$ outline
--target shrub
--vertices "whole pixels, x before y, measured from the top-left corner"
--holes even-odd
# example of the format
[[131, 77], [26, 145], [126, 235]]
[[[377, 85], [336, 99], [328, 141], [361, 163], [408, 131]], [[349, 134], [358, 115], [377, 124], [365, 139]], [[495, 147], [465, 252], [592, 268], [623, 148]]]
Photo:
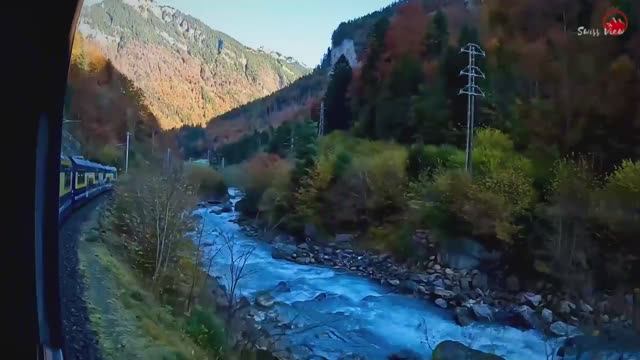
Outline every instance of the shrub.
[[209, 197], [220, 197], [227, 194], [228, 190], [222, 175], [210, 167], [201, 165], [188, 165], [185, 169], [187, 180], [193, 186], [198, 189], [198, 194], [202, 197], [208, 198]]
[[427, 171], [428, 167], [427, 160], [427, 153], [424, 145], [420, 144], [413, 144], [409, 150], [407, 164], [407, 174], [409, 178], [413, 180], [417, 179], [422, 172]]
[[385, 224], [382, 226], [378, 226], [370, 228], [368, 234], [368, 238], [372, 240], [374, 246], [380, 250], [385, 251], [389, 251], [401, 261], [405, 261], [411, 257], [414, 249], [411, 240], [411, 234], [410, 229], [407, 225]]
[[223, 355], [225, 352], [226, 343], [225, 338], [224, 328], [221, 322], [209, 312], [199, 309], [195, 309], [187, 320], [185, 328], [186, 334], [193, 339], [196, 344], [208, 350], [216, 355]]
[[626, 237], [631, 235], [640, 233], [640, 162], [636, 161], [626, 160], [616, 167], [613, 173], [607, 177], [604, 187], [597, 195], [596, 212], [597, 217], [614, 231]]
[[427, 222], [431, 222], [431, 226], [438, 227], [447, 226], [437, 229], [449, 233], [459, 234], [461, 230], [469, 229], [473, 235], [489, 240], [495, 238], [508, 243], [512, 241], [513, 236], [519, 228], [514, 222], [515, 212], [513, 206], [503, 194], [493, 192], [472, 180], [468, 173], [458, 170], [443, 171], [436, 175], [430, 187], [430, 192], [433, 203], [423, 210]]
[[[257, 212], [264, 193], [272, 187], [279, 192], [287, 188], [290, 180], [292, 166], [289, 162], [273, 154], [266, 154], [262, 153], [255, 156], [227, 173], [227, 178], [231, 179], [234, 185], [238, 186], [245, 192], [245, 196], [241, 203], [238, 204], [242, 212], [249, 214]], [[267, 196], [272, 198], [272, 195]]]

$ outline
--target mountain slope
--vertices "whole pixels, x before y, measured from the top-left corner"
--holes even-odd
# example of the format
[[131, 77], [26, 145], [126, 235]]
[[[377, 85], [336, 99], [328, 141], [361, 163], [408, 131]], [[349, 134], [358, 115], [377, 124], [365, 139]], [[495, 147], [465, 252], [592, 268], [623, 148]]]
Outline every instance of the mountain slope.
[[306, 68], [291, 58], [269, 54], [264, 51], [248, 48], [226, 34], [213, 30], [200, 21], [171, 7], [159, 5], [151, 0], [104, 0], [83, 9], [79, 29], [84, 36], [97, 42], [113, 64], [143, 90], [149, 107], [157, 116], [163, 128], [174, 128], [185, 124], [200, 125], [206, 123], [209, 119], [255, 99], [269, 94], [289, 84], [308, 72]]
[[[384, 19], [393, 19], [398, 9], [407, 4], [409, 0], [399, 0], [384, 8], [355, 19], [342, 22], [331, 35], [332, 47], [320, 66], [312, 73], [266, 97], [251, 102], [211, 119], [207, 127], [210, 145], [216, 148], [239, 141], [244, 137], [271, 127], [275, 128], [286, 122], [310, 118], [316, 122], [319, 117], [319, 104], [326, 88], [331, 67], [343, 54], [346, 58], [351, 50], [357, 62], [361, 63], [366, 56], [372, 30], [377, 21]], [[452, 39], [457, 37], [464, 23], [474, 21], [477, 11], [466, 11], [467, 4], [479, 4], [479, 0], [468, 1], [462, 0], [414, 0], [422, 5], [426, 16], [433, 16], [436, 10], [441, 9], [449, 16]], [[397, 42], [402, 44], [407, 42], [403, 39]], [[353, 64], [352, 68], [356, 68], [359, 64]]]

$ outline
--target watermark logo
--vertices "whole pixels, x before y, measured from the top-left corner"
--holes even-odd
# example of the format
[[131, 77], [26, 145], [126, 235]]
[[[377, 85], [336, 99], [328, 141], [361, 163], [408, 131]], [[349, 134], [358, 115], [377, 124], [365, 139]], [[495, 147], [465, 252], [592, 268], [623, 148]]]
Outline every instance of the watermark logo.
[[603, 27], [605, 35], [615, 36], [619, 36], [623, 34], [627, 30], [628, 24], [628, 19], [625, 13], [618, 9], [609, 9], [605, 15], [602, 20]]
[[578, 27], [577, 36], [587, 36], [598, 37], [602, 35], [607, 36], [620, 36], [624, 34], [627, 29], [629, 24], [627, 14], [616, 8], [612, 8], [606, 12], [602, 19], [602, 29], [596, 28], [589, 28], [582, 26]]

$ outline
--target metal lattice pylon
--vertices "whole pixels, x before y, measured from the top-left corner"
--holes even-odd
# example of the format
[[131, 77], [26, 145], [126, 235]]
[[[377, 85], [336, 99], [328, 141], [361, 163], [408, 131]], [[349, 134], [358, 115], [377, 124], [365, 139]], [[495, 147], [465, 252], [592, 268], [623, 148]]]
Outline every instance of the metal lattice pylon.
[[460, 53], [468, 53], [469, 59], [469, 64], [464, 69], [460, 71], [460, 76], [467, 76], [468, 82], [463, 88], [459, 90], [458, 95], [466, 94], [468, 99], [466, 149], [465, 152], [465, 169], [470, 175], [472, 172], [472, 157], [473, 137], [475, 110], [475, 97], [480, 96], [484, 97], [485, 95], [481, 88], [475, 84], [475, 80], [477, 77], [484, 79], [485, 77], [484, 73], [475, 65], [475, 56], [477, 55], [485, 57], [485, 53], [478, 44], [469, 43], [461, 49]]

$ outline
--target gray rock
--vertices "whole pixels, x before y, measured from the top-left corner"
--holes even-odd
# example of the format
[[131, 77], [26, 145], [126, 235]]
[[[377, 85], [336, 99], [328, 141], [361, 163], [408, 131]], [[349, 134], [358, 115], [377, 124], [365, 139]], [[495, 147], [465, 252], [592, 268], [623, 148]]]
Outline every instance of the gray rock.
[[572, 311], [571, 310], [575, 309], [575, 304], [572, 303], [566, 300], [562, 300], [561, 302], [560, 300], [558, 307], [558, 311], [563, 314], [568, 314]]
[[434, 264], [433, 267], [434, 270], [441, 270], [441, 266], [438, 264]]
[[524, 302], [527, 302], [533, 306], [536, 307], [541, 303], [542, 299], [541, 295], [536, 294], [529, 292], [522, 294], [522, 298], [524, 299]]
[[447, 308], [447, 301], [441, 298], [439, 298], [435, 300], [435, 304], [440, 307], [443, 308]]
[[444, 263], [451, 267], [458, 269], [474, 269], [483, 263], [495, 261], [501, 257], [500, 253], [495, 251], [491, 252], [478, 241], [468, 238], [463, 238], [444, 242], [443, 248], [439, 255]]
[[589, 313], [593, 312], [593, 308], [588, 304], [581, 300], [579, 304], [580, 304], [580, 309], [584, 312]]
[[288, 284], [284, 281], [280, 281], [274, 288], [273, 291], [276, 292], [290, 292], [291, 290]]
[[510, 275], [506, 280], [506, 289], [511, 292], [518, 292], [520, 288], [519, 282], [518, 278], [514, 275]]
[[272, 252], [272, 258], [277, 259], [291, 259], [295, 253], [296, 249], [296, 247], [292, 245], [286, 244], [277, 244], [273, 247]]
[[442, 279], [438, 278], [432, 282], [432, 285], [437, 288], [444, 288], [445, 286], [444, 281]]
[[466, 307], [456, 307], [455, 312], [456, 322], [461, 326], [465, 326], [470, 325], [473, 321], [472, 317], [471, 316], [471, 311]]
[[309, 250], [309, 245], [306, 243], [301, 243], [297, 245], [297, 248], [303, 250]]
[[454, 271], [453, 270], [449, 268], [445, 268], [445, 274], [449, 275], [453, 275], [454, 273]]
[[335, 238], [335, 242], [338, 243], [349, 243], [353, 240], [354, 236], [351, 234], [336, 234]]
[[541, 316], [545, 323], [550, 324], [553, 320], [553, 315], [552, 311], [546, 308], [545, 307], [542, 311]]
[[576, 334], [578, 329], [574, 326], [565, 323], [560, 321], [556, 321], [550, 325], [549, 330], [554, 334], [558, 336], [571, 336]]
[[453, 298], [456, 294], [452, 291], [437, 287], [434, 290], [434, 294], [440, 297], [447, 299]]
[[488, 305], [484, 304], [476, 304], [472, 305], [472, 310], [476, 318], [477, 319], [483, 321], [492, 321], [493, 319], [493, 314], [492, 310]]
[[396, 279], [391, 279], [387, 280], [388, 283], [393, 286], [398, 286], [400, 283], [400, 281]]
[[269, 294], [261, 294], [257, 296], [255, 301], [257, 305], [263, 307], [268, 308], [274, 305], [275, 301], [275, 299]]
[[417, 292], [421, 294], [426, 294], [428, 293], [427, 289], [423, 286], [419, 285], [417, 288]]
[[410, 350], [402, 350], [402, 351], [390, 354], [387, 358], [389, 360], [421, 360], [422, 356]]
[[533, 329], [538, 327], [539, 325], [536, 315], [535, 311], [526, 305], [521, 305], [514, 310], [518, 317], [520, 321], [519, 321], [524, 327]]
[[460, 279], [460, 286], [462, 290], [466, 292], [470, 290], [471, 280], [471, 279], [467, 277], [464, 277]]
[[421, 274], [415, 273], [410, 275], [409, 279], [417, 282], [421, 282], [425, 283], [429, 282], [429, 276], [425, 274]]
[[405, 280], [401, 282], [400, 287], [403, 292], [411, 294], [416, 292], [418, 287], [417, 283], [411, 280]]
[[296, 258], [296, 262], [300, 264], [309, 264], [314, 262], [312, 258], [308, 257], [298, 257], [300, 258]]
[[432, 360], [462, 360], [460, 359], [469, 360], [505, 360], [502, 357], [470, 348], [456, 341], [446, 340], [437, 345], [432, 354]]
[[480, 273], [475, 274], [472, 279], [472, 284], [474, 288], [478, 288], [484, 290], [488, 288], [488, 280], [486, 274]]

